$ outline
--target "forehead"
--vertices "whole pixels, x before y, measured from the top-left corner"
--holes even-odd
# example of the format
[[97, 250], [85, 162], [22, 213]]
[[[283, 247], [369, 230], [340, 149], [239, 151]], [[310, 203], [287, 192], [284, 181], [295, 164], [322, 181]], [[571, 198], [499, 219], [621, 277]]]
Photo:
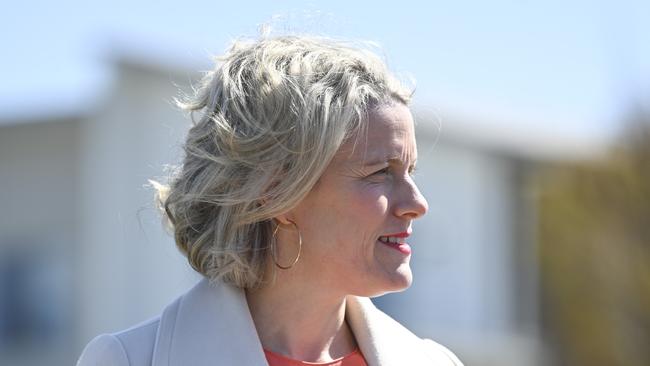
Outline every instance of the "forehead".
[[355, 134], [342, 145], [335, 159], [361, 163], [368, 163], [398, 159], [411, 163], [416, 157], [416, 148], [413, 119], [409, 108], [402, 104], [393, 104], [374, 109], [368, 113], [367, 128]]

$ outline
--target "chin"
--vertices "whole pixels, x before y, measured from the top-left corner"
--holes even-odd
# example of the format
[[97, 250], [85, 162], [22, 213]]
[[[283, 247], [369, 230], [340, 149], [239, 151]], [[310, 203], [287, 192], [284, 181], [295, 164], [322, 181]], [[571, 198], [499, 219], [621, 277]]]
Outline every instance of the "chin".
[[408, 263], [405, 263], [401, 265], [381, 281], [381, 285], [373, 291], [369, 291], [361, 296], [372, 297], [377, 297], [385, 294], [404, 291], [410, 287], [413, 279], [412, 272]]
[[407, 289], [411, 286], [413, 279], [412, 271], [408, 263], [405, 263], [396, 269], [393, 277], [392, 275], [391, 288], [387, 292], [398, 292], [403, 291]]

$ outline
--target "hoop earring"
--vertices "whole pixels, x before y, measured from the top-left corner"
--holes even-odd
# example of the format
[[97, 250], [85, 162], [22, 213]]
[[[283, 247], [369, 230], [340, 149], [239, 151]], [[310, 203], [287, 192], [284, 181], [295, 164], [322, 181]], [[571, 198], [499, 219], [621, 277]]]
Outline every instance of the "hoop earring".
[[284, 270], [292, 268], [298, 261], [300, 257], [302, 248], [302, 237], [299, 229], [297, 225], [292, 221], [290, 221], [295, 227], [298, 233], [299, 239], [299, 244], [298, 253], [296, 257], [293, 261], [289, 266], [282, 266], [278, 261], [276, 252], [277, 246], [276, 241], [277, 243], [276, 236], [278, 231], [281, 225], [277, 225], [273, 233], [272, 240], [272, 245], [271, 250], [274, 263], [277, 267]]

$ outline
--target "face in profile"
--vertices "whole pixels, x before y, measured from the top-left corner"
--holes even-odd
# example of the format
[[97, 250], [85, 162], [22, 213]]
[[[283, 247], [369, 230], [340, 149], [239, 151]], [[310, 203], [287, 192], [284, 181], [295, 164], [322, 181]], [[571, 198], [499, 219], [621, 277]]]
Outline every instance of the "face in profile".
[[369, 113], [367, 133], [356, 136], [343, 144], [317, 184], [301, 203], [291, 211], [292, 218], [300, 229], [303, 239], [303, 251], [294, 273], [328, 293], [345, 295], [374, 296], [387, 292], [403, 290], [411, 284], [412, 276], [409, 261], [412, 253], [408, 243], [413, 221], [427, 213], [427, 203], [419, 191], [412, 176], [417, 157], [413, 120], [408, 107], [397, 103], [380, 107]]

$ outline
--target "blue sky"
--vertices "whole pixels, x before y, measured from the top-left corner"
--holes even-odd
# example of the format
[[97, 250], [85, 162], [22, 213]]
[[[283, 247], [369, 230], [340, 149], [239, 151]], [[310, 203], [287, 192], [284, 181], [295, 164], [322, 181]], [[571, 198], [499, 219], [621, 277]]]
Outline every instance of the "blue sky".
[[209, 1], [197, 0], [175, 1], [86, 1], [74, 0], [46, 1], [17, 0], [3, 5], [0, 17], [0, 41], [3, 46], [0, 93], [0, 117], [42, 110], [47, 111], [83, 103], [101, 83], [103, 68], [100, 56], [111, 41], [119, 40], [168, 53], [164, 56], [202, 64], [209, 54], [221, 52], [233, 37], [255, 34], [259, 24], [271, 21], [275, 28], [377, 41], [385, 51], [391, 68], [399, 73], [413, 75], [417, 82], [416, 105], [498, 125], [498, 121], [517, 121], [520, 128], [599, 139], [612, 133], [625, 110], [636, 100], [650, 98], [650, 1], [464, 1], [430, 2], [416, 1], [370, 2], [333, 0], [318, 2], [290, 1]]

